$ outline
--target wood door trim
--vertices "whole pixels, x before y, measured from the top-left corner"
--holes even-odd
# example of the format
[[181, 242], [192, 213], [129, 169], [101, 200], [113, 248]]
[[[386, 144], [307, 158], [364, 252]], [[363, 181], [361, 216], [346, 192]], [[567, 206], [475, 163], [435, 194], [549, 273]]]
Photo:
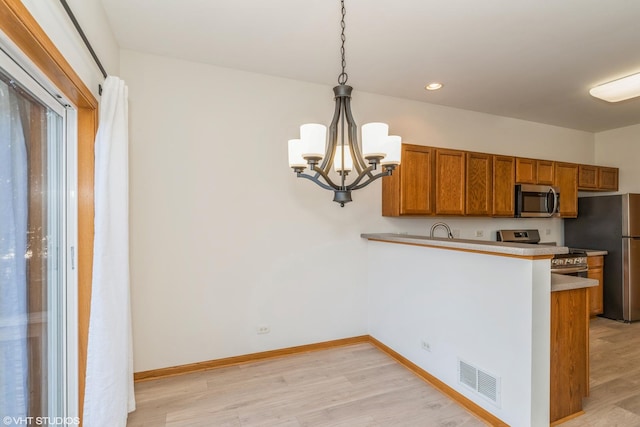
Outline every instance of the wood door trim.
[[78, 323], [79, 345], [78, 351], [79, 367], [79, 408], [81, 420], [83, 407], [86, 360], [86, 349], [88, 330], [93, 257], [94, 173], [94, 145], [98, 122], [98, 101], [30, 13], [20, 0], [0, 0], [0, 20], [3, 24], [2, 30], [26, 55], [62, 92], [78, 109], [78, 249]]

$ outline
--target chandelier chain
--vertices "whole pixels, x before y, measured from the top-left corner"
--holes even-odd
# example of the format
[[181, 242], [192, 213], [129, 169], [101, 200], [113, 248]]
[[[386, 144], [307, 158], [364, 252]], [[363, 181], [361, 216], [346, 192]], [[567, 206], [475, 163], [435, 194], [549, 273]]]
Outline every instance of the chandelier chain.
[[340, 50], [341, 54], [341, 59], [342, 71], [338, 77], [338, 83], [341, 85], [345, 85], [348, 79], [348, 75], [345, 70], [346, 69], [345, 48], [345, 39], [346, 41], [345, 32], [345, 17], [346, 11], [344, 3], [344, 0], [341, 0], [341, 12], [342, 16], [340, 26], [341, 24], [341, 46]]

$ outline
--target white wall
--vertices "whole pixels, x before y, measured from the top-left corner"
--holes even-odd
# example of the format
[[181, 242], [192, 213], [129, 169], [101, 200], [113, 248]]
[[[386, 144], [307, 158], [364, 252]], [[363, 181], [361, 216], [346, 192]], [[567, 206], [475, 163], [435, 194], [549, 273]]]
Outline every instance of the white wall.
[[[371, 335], [511, 426], [549, 426], [549, 412], [550, 290], [549, 259], [536, 261], [491, 255], [370, 241], [368, 247], [369, 295], [368, 299], [369, 331]], [[497, 405], [458, 383], [458, 359], [500, 378], [501, 399]], [[422, 340], [429, 343], [431, 351], [422, 350]]]
[[[99, 100], [98, 85], [102, 83], [104, 79], [102, 75], [59, 1], [27, 0], [21, 0], [26, 7], [83, 81]], [[106, 15], [99, 0], [68, 0], [69, 5], [108, 74], [119, 75], [119, 47], [109, 25]]]
[[640, 193], [640, 169], [638, 166], [638, 159], [640, 159], [640, 124], [603, 132], [595, 134], [595, 156], [597, 164], [600, 164], [619, 168], [619, 191], [622, 193], [633, 192]]
[[[332, 88], [128, 51], [121, 51], [121, 73], [130, 89], [131, 260], [135, 371], [141, 371], [302, 344], [366, 334], [366, 244], [359, 236], [361, 232], [405, 231], [424, 234], [436, 219], [390, 219], [381, 217], [380, 181], [354, 193], [354, 202], [341, 209], [331, 201], [333, 195], [306, 180], [296, 179], [288, 167], [286, 140], [298, 137], [299, 125], [306, 122], [328, 123], [333, 111]], [[360, 92], [355, 89], [352, 105], [356, 122], [383, 121], [410, 143], [592, 163], [593, 134]], [[465, 237], [472, 237], [476, 228], [486, 229], [486, 239], [495, 239], [495, 229], [514, 227], [550, 228], [545, 240], [561, 240], [561, 220], [486, 220], [459, 218], [446, 220]], [[270, 324], [271, 334], [256, 335], [257, 325]]]

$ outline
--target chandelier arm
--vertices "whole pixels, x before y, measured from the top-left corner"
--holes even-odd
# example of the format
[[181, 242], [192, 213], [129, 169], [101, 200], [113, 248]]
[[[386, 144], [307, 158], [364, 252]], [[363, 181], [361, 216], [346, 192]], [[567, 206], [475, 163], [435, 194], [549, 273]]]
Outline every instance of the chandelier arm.
[[327, 190], [336, 191], [334, 190], [338, 189], [331, 186], [324, 183], [317, 178], [321, 174], [317, 174], [314, 176], [302, 173], [298, 173], [297, 176], [299, 178], [305, 178], [314, 182], [322, 188], [326, 189]]
[[345, 116], [348, 126], [348, 134], [350, 149], [355, 168], [358, 173], [359, 174], [368, 168], [368, 167], [363, 158], [358, 141], [357, 134], [357, 127], [351, 111], [350, 102], [351, 96], [344, 98], [344, 106]]
[[334, 183], [326, 172], [314, 165], [313, 170], [318, 174], [322, 176], [326, 182], [331, 188], [332, 189], [336, 190], [342, 188], [342, 187]]
[[356, 187], [361, 180], [366, 177], [367, 177], [368, 175], [370, 180], [373, 175], [370, 173], [373, 166], [371, 166], [366, 169], [360, 172], [356, 179], [350, 184], [346, 187], [350, 189]]
[[352, 184], [348, 189], [351, 190], [357, 190], [365, 187], [376, 180], [383, 177], [391, 175], [391, 171], [384, 171], [386, 172], [381, 172], [378, 174], [369, 179], [363, 183], [359, 185], [353, 186], [357, 181]]
[[329, 130], [328, 141], [327, 147], [323, 161], [320, 167], [320, 169], [324, 171], [325, 174], [328, 174], [333, 163], [335, 156], [335, 149], [337, 145], [338, 130], [337, 128], [341, 112], [341, 97], [335, 96], [335, 105], [334, 114], [328, 130]]

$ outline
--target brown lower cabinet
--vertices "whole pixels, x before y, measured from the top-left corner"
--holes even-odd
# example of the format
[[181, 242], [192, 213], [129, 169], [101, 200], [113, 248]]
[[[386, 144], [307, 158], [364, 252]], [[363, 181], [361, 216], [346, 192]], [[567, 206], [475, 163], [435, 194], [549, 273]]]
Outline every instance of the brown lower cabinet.
[[550, 422], [553, 423], [582, 411], [582, 398], [589, 395], [589, 337], [588, 288], [582, 288], [562, 291], [551, 292], [550, 390]]
[[597, 315], [603, 313], [603, 274], [604, 256], [591, 256], [587, 258], [588, 270], [588, 278], [598, 280], [599, 284], [598, 286], [588, 288], [589, 304], [589, 313], [592, 318]]

